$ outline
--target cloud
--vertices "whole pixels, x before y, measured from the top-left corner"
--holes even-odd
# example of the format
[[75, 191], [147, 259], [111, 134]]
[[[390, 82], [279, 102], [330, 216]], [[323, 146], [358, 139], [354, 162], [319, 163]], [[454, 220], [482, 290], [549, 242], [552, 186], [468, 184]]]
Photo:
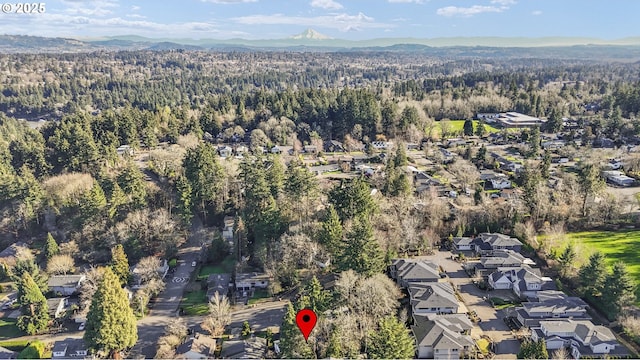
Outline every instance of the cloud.
[[475, 5], [468, 7], [464, 7], [450, 6], [444, 7], [437, 9], [436, 13], [441, 16], [450, 17], [458, 16], [463, 17], [471, 17], [471, 16], [483, 13], [500, 13], [505, 11], [509, 9], [511, 5], [516, 4], [516, 0], [492, 0], [489, 2], [493, 5], [486, 6], [482, 5]]
[[543, 14], [544, 13], [540, 10], [536, 10], [531, 13], [531, 14], [535, 16], [538, 16]]
[[331, 10], [335, 10], [342, 9], [343, 5], [333, 0], [312, 0], [310, 4], [313, 7], [321, 8]]
[[516, 1], [514, 0], [491, 0], [491, 4], [496, 4], [504, 6], [508, 6], [516, 4]]
[[117, 1], [111, 0], [91, 0], [87, 1], [67, 0], [62, 0], [62, 3], [69, 6], [63, 10], [66, 14], [73, 15], [92, 16], [103, 17], [108, 15], [113, 14], [112, 8], [116, 8], [120, 6]]
[[294, 25], [319, 27], [335, 29], [342, 31], [349, 31], [360, 30], [370, 28], [386, 28], [395, 27], [394, 25], [376, 22], [375, 19], [360, 12], [356, 15], [352, 15], [344, 13], [312, 17], [296, 16], [290, 16], [281, 14], [263, 15], [252, 15], [232, 18], [231, 20], [237, 23], [247, 25]]
[[207, 2], [219, 4], [231, 4], [250, 3], [256, 2], [259, 0], [200, 0], [203, 2]]
[[388, 0], [389, 3], [410, 3], [421, 4], [426, 3], [424, 2], [429, 0]]
[[134, 5], [132, 6], [131, 7], [131, 11], [137, 11], [141, 9], [141, 7], [139, 6]]

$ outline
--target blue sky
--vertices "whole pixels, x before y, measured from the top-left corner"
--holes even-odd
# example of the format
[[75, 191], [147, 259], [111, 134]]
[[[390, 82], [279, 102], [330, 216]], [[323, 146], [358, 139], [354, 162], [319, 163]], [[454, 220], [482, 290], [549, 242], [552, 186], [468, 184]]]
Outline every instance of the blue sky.
[[640, 35], [637, 25], [640, 1], [633, 0], [385, 0], [120, 0], [43, 0], [47, 6], [44, 14], [0, 14], [0, 33], [52, 36], [90, 37], [132, 34], [151, 37], [190, 38], [220, 38], [273, 39], [289, 37], [310, 28], [330, 37], [355, 40], [388, 37], [407, 37], [424, 38], [481, 36], [526, 37], [567, 36], [613, 39]]

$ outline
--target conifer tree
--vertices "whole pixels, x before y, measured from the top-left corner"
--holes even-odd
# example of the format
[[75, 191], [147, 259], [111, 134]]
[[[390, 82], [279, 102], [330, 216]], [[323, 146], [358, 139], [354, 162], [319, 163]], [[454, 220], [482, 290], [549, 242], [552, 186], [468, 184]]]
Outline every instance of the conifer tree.
[[127, 203], [127, 199], [126, 195], [122, 189], [117, 182], [114, 182], [112, 191], [111, 192], [111, 197], [109, 202], [109, 206], [108, 213], [110, 219], [113, 219], [116, 215], [118, 213], [119, 207]]
[[138, 338], [136, 319], [125, 291], [122, 287], [119, 278], [110, 268], [106, 268], [103, 276], [94, 295], [87, 316], [86, 329], [84, 340], [88, 346], [93, 352], [103, 356], [116, 357], [119, 352], [134, 345]]
[[625, 309], [634, 304], [636, 299], [635, 292], [635, 286], [634, 281], [631, 277], [626, 266], [623, 262], [619, 261], [614, 264], [612, 273], [608, 274], [604, 282], [601, 303], [606, 305], [605, 307], [607, 315], [611, 320], [616, 319]]
[[343, 228], [339, 217], [334, 207], [330, 205], [327, 210], [327, 214], [322, 224], [322, 228], [320, 234], [320, 242], [325, 245], [326, 248], [333, 257], [334, 259], [338, 257], [340, 253], [340, 249], [343, 236]]
[[43, 249], [43, 253], [46, 258], [47, 259], [49, 259], [53, 256], [59, 254], [59, 247], [57, 243], [53, 237], [51, 233], [47, 233], [47, 238], [44, 245]]
[[28, 272], [24, 272], [18, 285], [18, 301], [21, 307], [23, 315], [19, 316], [17, 324], [18, 328], [31, 335], [41, 332], [47, 328], [49, 321], [48, 305], [46, 299], [37, 284]]
[[370, 358], [375, 359], [410, 359], [414, 357], [415, 353], [415, 344], [413, 339], [405, 325], [398, 320], [395, 316], [388, 316], [380, 321], [378, 329], [369, 333], [368, 349]]
[[280, 348], [281, 350], [281, 357], [287, 359], [310, 359], [315, 357], [312, 349], [309, 343], [305, 342], [303, 337], [295, 322], [296, 314], [293, 304], [289, 303], [286, 310], [280, 330], [281, 338]]
[[189, 224], [193, 216], [192, 207], [192, 190], [191, 185], [184, 176], [179, 176], [176, 180], [176, 189], [178, 201], [177, 202], [177, 207], [180, 218], [185, 226]]
[[376, 239], [374, 238], [372, 225], [368, 219], [363, 217], [359, 217], [354, 220], [352, 227], [346, 236], [344, 250], [339, 260], [339, 265], [341, 270], [346, 270], [351, 269], [358, 273], [368, 276], [381, 272], [384, 268], [384, 255]]
[[128, 259], [123, 247], [120, 243], [112, 249], [112, 257], [111, 268], [113, 272], [118, 278], [120, 280], [120, 284], [123, 286], [127, 284], [130, 276]]

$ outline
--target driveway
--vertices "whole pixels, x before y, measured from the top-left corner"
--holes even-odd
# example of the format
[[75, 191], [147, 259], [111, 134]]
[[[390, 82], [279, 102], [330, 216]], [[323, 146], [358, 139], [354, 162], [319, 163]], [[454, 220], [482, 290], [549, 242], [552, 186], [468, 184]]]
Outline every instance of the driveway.
[[488, 336], [493, 340], [496, 345], [495, 352], [499, 359], [515, 359], [520, 349], [520, 344], [503, 320], [504, 314], [500, 311], [496, 311], [487, 300], [491, 296], [491, 292], [481, 290], [474, 285], [463, 269], [461, 264], [451, 259], [451, 251], [436, 251], [434, 255], [425, 256], [419, 257], [433, 261], [440, 265], [447, 274], [450, 280], [459, 291], [465, 304], [470, 311], [475, 310], [481, 321], [478, 325], [484, 335]]

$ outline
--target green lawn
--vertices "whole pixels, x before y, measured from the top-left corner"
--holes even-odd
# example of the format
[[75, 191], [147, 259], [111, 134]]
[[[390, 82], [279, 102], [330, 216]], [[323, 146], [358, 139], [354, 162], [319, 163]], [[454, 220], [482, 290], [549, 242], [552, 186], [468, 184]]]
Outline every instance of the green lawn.
[[185, 294], [183, 298], [180, 306], [183, 310], [185, 315], [204, 315], [208, 314], [208, 300], [206, 296], [206, 292], [203, 290], [198, 290], [200, 291], [189, 292]]
[[[451, 132], [455, 134], [462, 135], [463, 133], [464, 124], [465, 120], [450, 120], [449, 123], [451, 128]], [[487, 129], [488, 133], [495, 133], [500, 131], [500, 129], [494, 127], [486, 123], [485, 125]], [[438, 124], [436, 128], [438, 134], [440, 134], [441, 129], [440, 122], [435, 122]], [[473, 120], [474, 130], [476, 129], [478, 122], [477, 120]]]
[[[608, 265], [611, 265], [617, 261], [622, 261], [626, 264], [629, 272], [639, 285], [640, 283], [640, 231], [636, 230], [634, 231], [596, 231], [569, 233], [567, 235], [568, 240], [581, 245], [586, 251], [585, 258], [589, 254], [596, 251], [600, 251], [606, 256]], [[638, 298], [640, 301], [640, 287], [637, 292]]]
[[268, 293], [266, 289], [256, 289], [254, 292], [254, 296], [250, 299], [248, 300], [248, 304], [250, 305], [258, 303], [263, 302], [266, 300], [264, 299], [269, 299], [271, 298]]
[[476, 340], [478, 347], [482, 354], [488, 354], [489, 352], [489, 348], [490, 344], [489, 341], [483, 338]]
[[17, 337], [25, 335], [21, 330], [17, 328], [15, 319], [8, 319], [2, 318], [4, 319], [0, 319], [0, 339], [8, 339]]
[[205, 279], [211, 274], [231, 273], [233, 269], [234, 263], [235, 262], [232, 256], [229, 256], [219, 264], [213, 265], [206, 265], [201, 268], [197, 279], [203, 280], [207, 280]]

